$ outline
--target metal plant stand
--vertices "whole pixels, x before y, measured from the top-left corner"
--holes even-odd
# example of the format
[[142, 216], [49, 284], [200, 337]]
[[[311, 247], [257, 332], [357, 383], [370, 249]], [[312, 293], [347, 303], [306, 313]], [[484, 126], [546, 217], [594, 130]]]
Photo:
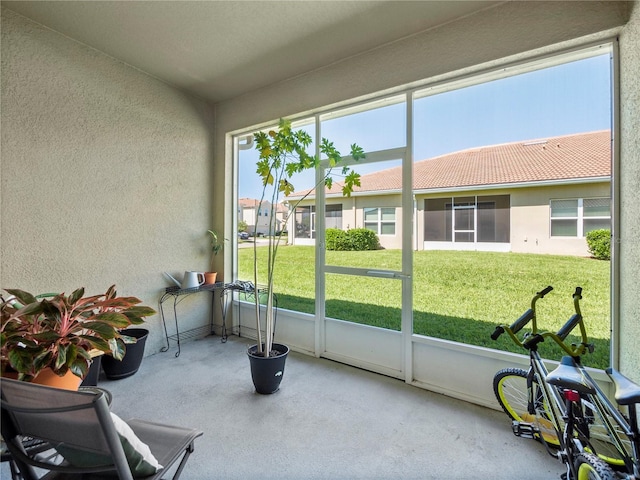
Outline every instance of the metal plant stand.
[[[159, 302], [161, 316], [165, 333], [166, 342], [166, 346], [161, 349], [162, 353], [168, 351], [170, 347], [170, 341], [176, 341], [178, 349], [174, 357], [179, 357], [181, 351], [181, 341], [192, 338], [215, 334], [214, 329], [214, 313], [216, 305], [216, 292], [220, 293], [220, 309], [223, 319], [221, 341], [225, 343], [227, 339], [226, 326], [226, 311], [224, 299], [224, 294], [226, 286], [224, 282], [218, 282], [214, 284], [204, 285], [194, 288], [183, 289], [179, 287], [167, 287]], [[182, 331], [180, 331], [178, 319], [177, 307], [180, 302], [189, 296], [201, 292], [207, 292], [211, 293], [211, 312], [208, 324]], [[175, 334], [169, 334], [166, 320], [164, 312], [164, 303], [169, 300], [173, 300], [173, 314], [175, 326]]]

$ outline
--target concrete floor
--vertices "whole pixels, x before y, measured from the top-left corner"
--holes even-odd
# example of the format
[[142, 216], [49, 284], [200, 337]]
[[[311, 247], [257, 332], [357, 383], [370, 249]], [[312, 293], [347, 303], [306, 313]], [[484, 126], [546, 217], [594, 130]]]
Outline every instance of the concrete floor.
[[112, 410], [124, 418], [136, 417], [202, 429], [204, 435], [195, 441], [195, 449], [181, 477], [186, 480], [238, 479], [283, 480], [332, 479], [556, 479], [562, 472], [562, 463], [547, 454], [542, 445], [531, 440], [517, 438], [512, 434], [509, 421], [504, 414], [407, 385], [401, 381], [322, 359], [290, 352], [280, 390], [272, 395], [265, 396], [254, 393], [246, 351], [249, 341], [233, 336], [224, 344], [214, 336], [182, 344], [182, 354], [175, 359], [176, 349], [146, 357], [139, 371], [132, 378], [110, 381], [102, 376], [98, 385], [113, 393]]

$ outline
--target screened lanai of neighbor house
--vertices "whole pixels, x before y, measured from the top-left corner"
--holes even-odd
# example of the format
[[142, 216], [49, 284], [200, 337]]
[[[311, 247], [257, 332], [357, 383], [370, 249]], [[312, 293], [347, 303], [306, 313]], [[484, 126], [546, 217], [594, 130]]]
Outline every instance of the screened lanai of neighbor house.
[[[353, 141], [365, 149], [361, 187], [348, 199], [321, 191], [295, 209], [282, 198], [282, 225], [290, 211], [287, 249], [309, 248], [305, 261], [288, 267], [307, 277], [280, 287], [280, 293], [306, 306], [279, 309], [276, 338], [298, 353], [335, 360], [482, 406], [497, 408], [490, 379], [502, 367], [527, 364], [525, 355], [416, 332], [418, 259], [430, 252], [528, 254], [589, 259], [584, 236], [594, 228], [611, 228], [611, 255], [597, 281], [603, 292], [609, 362], [631, 378], [640, 382], [640, 357], [634, 347], [640, 332], [640, 245], [638, 241], [640, 85], [640, 5], [637, 1], [323, 2], [110, 2], [2, 1], [0, 286], [35, 292], [103, 291], [110, 285], [155, 306], [169, 284], [165, 272], [181, 278], [185, 271], [207, 272], [211, 263], [224, 283], [243, 279], [243, 240], [238, 238], [238, 224], [254, 225], [252, 233], [271, 233], [253, 221], [261, 186], [249, 182], [256, 171], [252, 133], [277, 127], [280, 117], [311, 133], [316, 143], [327, 134], [345, 153]], [[213, 315], [215, 332], [254, 338], [251, 305], [236, 294], [229, 298], [224, 319], [208, 295], [194, 295], [179, 304], [180, 329], [200, 328]], [[340, 257], [322, 248], [326, 229], [369, 228], [377, 232], [385, 252], [396, 252], [389, 264], [381, 265], [376, 256]], [[149, 318], [146, 356], [160, 354], [168, 339], [160, 314]], [[348, 317], [358, 309], [374, 319], [388, 312], [394, 326], [364, 325]], [[439, 312], [440, 320], [482, 321], [463, 311]], [[213, 256], [207, 230], [215, 230], [225, 242], [220, 254]], [[574, 114], [570, 131], [554, 130], [566, 113]], [[573, 100], [594, 81], [592, 102]], [[525, 303], [542, 285], [532, 285], [518, 296]], [[608, 385], [603, 369], [593, 369], [597, 379]], [[348, 298], [339, 298], [340, 287], [350, 285]], [[552, 82], [545, 75], [572, 71]], [[429, 149], [441, 140], [449, 150]], [[555, 108], [544, 102], [546, 97], [557, 99]], [[494, 133], [517, 132], [509, 139]], [[487, 309], [498, 304], [487, 298]]]

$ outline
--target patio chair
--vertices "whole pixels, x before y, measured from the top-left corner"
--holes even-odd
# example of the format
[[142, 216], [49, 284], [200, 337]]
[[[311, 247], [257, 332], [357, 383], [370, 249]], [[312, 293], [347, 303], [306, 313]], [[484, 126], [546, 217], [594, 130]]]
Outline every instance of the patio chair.
[[[14, 478], [27, 480], [54, 479], [126, 479], [141, 478], [146, 480], [159, 479], [176, 468], [172, 479], [176, 480], [180, 475], [189, 456], [193, 452], [195, 439], [202, 435], [201, 431], [134, 419], [125, 422], [111, 413], [105, 393], [98, 389], [91, 391], [69, 391], [3, 378], [0, 384], [1, 398], [1, 433], [13, 461]], [[31, 449], [24, 442], [41, 441], [38, 448]], [[42, 442], [46, 442], [48, 448], [42, 448]]]

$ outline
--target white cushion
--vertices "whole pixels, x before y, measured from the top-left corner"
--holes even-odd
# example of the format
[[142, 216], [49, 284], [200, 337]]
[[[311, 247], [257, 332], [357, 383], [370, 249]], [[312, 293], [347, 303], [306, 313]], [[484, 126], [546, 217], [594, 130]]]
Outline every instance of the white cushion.
[[[119, 436], [131, 472], [134, 477], [144, 477], [152, 475], [158, 472], [162, 467], [150, 450], [149, 446], [140, 440], [128, 424], [114, 413], [110, 412], [116, 430]], [[86, 451], [60, 444], [55, 447], [58, 452], [72, 465], [79, 467], [86, 467], [106, 465], [112, 464], [111, 459], [106, 456]]]
[[144, 476], [151, 475], [163, 468], [158, 462], [150, 450], [147, 444], [143, 443], [136, 435], [129, 425], [115, 414], [111, 413], [115, 428], [119, 435], [129, 465], [134, 476]]

